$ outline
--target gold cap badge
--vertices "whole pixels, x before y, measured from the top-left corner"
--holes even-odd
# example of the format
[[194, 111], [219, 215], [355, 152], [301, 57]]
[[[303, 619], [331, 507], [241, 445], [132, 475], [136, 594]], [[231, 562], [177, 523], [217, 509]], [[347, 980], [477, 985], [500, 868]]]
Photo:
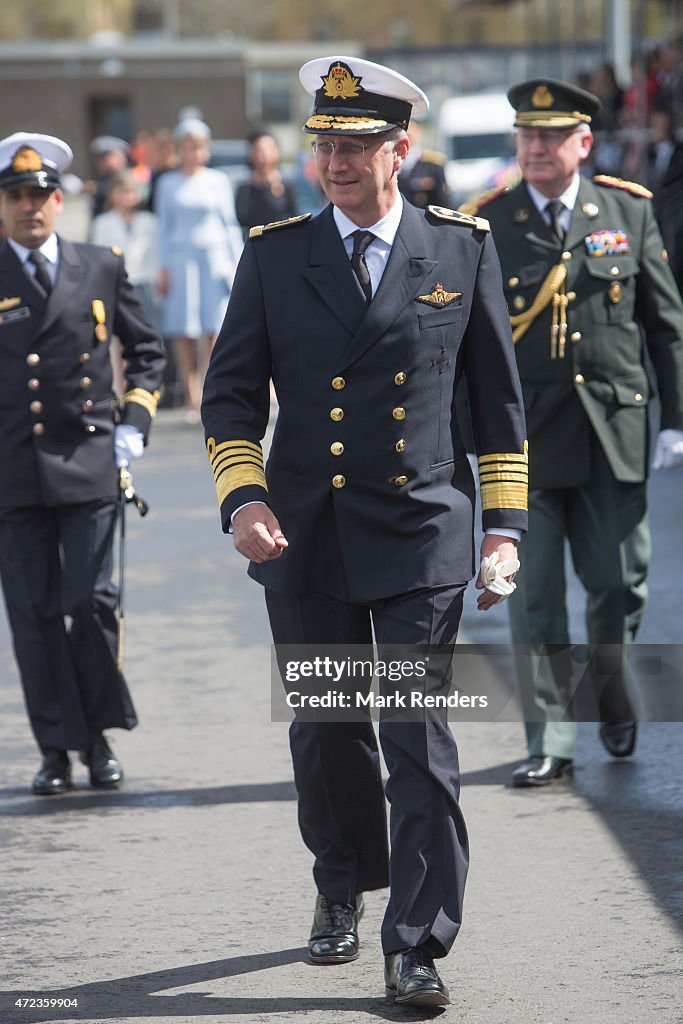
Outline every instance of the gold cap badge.
[[547, 109], [553, 105], [554, 101], [554, 97], [546, 85], [539, 85], [535, 89], [531, 99], [532, 104], [534, 108]]
[[38, 152], [30, 147], [22, 146], [16, 152], [12, 161], [12, 170], [18, 173], [38, 171], [42, 170], [43, 166], [42, 159]]
[[330, 67], [327, 76], [321, 76], [324, 87], [324, 96], [335, 99], [349, 99], [358, 96], [361, 91], [360, 83], [362, 77], [354, 77], [348, 67], [339, 62]]

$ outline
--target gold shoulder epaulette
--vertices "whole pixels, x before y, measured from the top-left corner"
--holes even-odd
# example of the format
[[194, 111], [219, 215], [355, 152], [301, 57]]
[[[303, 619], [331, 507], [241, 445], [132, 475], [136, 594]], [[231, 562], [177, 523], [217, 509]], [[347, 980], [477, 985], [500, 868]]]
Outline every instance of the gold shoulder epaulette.
[[122, 254], [122, 250], [117, 246], [111, 246], [111, 250], [114, 255], [117, 256], [121, 256]]
[[308, 221], [313, 216], [310, 212], [305, 214], [291, 217], [281, 220], [268, 223], [264, 225], [258, 225], [251, 228], [248, 234], [250, 238], [260, 237], [264, 232]]
[[419, 158], [420, 159], [426, 162], [440, 165], [444, 165], [447, 161], [447, 156], [440, 152], [432, 150], [423, 150]]
[[643, 198], [652, 199], [653, 193], [644, 186], [636, 182], [627, 181], [616, 177], [605, 175], [597, 175], [592, 178], [594, 183], [600, 186], [618, 189], [626, 191], [633, 195]]
[[472, 216], [440, 206], [431, 205], [427, 207], [429, 213], [438, 218], [463, 226], [468, 226], [486, 232], [490, 230], [490, 226], [488, 221], [482, 218]]
[[496, 198], [502, 195], [508, 190], [508, 186], [499, 186], [485, 192], [474, 199], [464, 203], [458, 208], [460, 212], [467, 215], [474, 216], [478, 213], [480, 209]]

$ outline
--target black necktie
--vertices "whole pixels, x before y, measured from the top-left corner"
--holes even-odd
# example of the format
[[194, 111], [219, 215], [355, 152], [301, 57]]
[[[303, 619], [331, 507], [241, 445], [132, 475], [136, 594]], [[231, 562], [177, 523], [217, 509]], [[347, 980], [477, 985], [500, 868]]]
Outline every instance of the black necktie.
[[359, 230], [352, 234], [353, 242], [353, 250], [351, 258], [351, 265], [368, 304], [372, 298], [372, 289], [371, 280], [365, 257], [365, 252], [371, 242], [377, 237], [369, 231]]
[[52, 283], [48, 272], [46, 268], [47, 259], [43, 253], [39, 250], [33, 250], [27, 260], [32, 263], [35, 267], [34, 279], [48, 297], [52, 289]]
[[550, 216], [550, 226], [552, 231], [561, 245], [567, 236], [561, 221], [561, 215], [566, 208], [560, 200], [551, 200], [545, 205], [545, 210]]

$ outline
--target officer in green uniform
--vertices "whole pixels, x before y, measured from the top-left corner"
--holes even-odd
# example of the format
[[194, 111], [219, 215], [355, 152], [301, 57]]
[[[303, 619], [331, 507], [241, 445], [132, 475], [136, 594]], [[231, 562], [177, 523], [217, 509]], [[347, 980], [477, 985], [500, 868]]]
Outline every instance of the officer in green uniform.
[[649, 447], [647, 406], [652, 393], [644, 360], [650, 357], [661, 402], [661, 431], [657, 439], [654, 468], [683, 462], [683, 310], [652, 212], [649, 192], [640, 185], [601, 175], [588, 181], [577, 172], [593, 146], [590, 124], [600, 105], [595, 96], [560, 81], [537, 79], [514, 86], [507, 95], [516, 112], [517, 154], [524, 179], [514, 189], [493, 191], [461, 209], [470, 214], [485, 210], [500, 257], [525, 402], [529, 442], [529, 534], [522, 544], [519, 600], [509, 603], [513, 642], [519, 645], [517, 658], [530, 758], [514, 771], [516, 786], [540, 786], [572, 771], [576, 730], [570, 706], [571, 658], [565, 597], [564, 548], [568, 539], [575, 569], [587, 592], [587, 630], [590, 644], [611, 645], [588, 666], [598, 699], [601, 739], [612, 756], [629, 756], [637, 740], [635, 718], [624, 684], [624, 651], [622, 646], [634, 640], [644, 612], [650, 544], [646, 512], [646, 483]]

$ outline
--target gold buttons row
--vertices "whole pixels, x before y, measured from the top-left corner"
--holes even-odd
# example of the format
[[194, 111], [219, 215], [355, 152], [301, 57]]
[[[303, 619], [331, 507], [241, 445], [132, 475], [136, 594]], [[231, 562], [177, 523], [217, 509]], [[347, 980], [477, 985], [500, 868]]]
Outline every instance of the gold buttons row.
[[[332, 388], [338, 391], [344, 389], [346, 386], [346, 380], [341, 376], [337, 376], [332, 379], [331, 384]], [[401, 386], [405, 384], [407, 380], [407, 375], [405, 371], [398, 371], [394, 377], [394, 382], [396, 386]]]

